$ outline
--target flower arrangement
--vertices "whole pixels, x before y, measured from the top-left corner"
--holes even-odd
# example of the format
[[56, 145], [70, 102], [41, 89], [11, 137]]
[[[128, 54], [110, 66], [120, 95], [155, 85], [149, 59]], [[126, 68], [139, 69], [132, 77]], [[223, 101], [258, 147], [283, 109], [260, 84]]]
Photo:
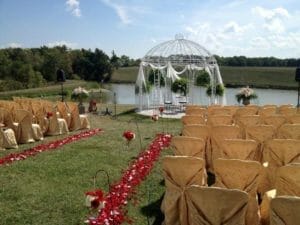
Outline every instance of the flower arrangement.
[[80, 101], [78, 102], [81, 103], [82, 103], [83, 100], [87, 98], [88, 98], [89, 94], [89, 92], [85, 89], [81, 87], [77, 87], [79, 88], [75, 88], [73, 91], [71, 95], [71, 99], [76, 100]]
[[249, 88], [249, 86], [243, 88], [241, 88], [239, 92], [236, 94], [236, 98], [239, 104], [242, 101], [244, 105], [250, 104], [250, 100], [252, 99], [256, 99], [258, 97], [255, 93], [253, 89]]

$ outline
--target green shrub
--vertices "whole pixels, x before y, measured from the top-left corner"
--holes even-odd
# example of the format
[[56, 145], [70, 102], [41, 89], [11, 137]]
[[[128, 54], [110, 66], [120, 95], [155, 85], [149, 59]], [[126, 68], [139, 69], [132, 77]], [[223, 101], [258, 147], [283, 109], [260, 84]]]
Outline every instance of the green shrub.
[[[217, 84], [216, 87], [216, 93], [214, 93], [218, 96], [222, 96], [224, 95], [225, 87], [221, 84]], [[206, 93], [209, 97], [210, 96], [212, 95], [212, 88], [210, 84], [207, 88]]]
[[210, 77], [208, 73], [204, 70], [200, 71], [199, 71], [197, 75], [195, 85], [197, 86], [201, 86], [205, 87], [205, 86], [209, 85], [210, 81]]
[[178, 93], [178, 92], [184, 95], [185, 97], [187, 93], [187, 79], [183, 78], [182, 78], [180, 79], [179, 79], [173, 82], [171, 88], [172, 91], [176, 93]]

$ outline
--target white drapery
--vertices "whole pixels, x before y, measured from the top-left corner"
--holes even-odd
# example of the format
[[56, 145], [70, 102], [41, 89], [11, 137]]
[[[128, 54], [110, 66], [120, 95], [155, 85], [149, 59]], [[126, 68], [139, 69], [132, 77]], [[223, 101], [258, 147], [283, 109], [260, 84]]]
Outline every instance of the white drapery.
[[[194, 71], [205, 70], [209, 75], [211, 81], [212, 91], [211, 100], [213, 104], [226, 104], [226, 98], [224, 93], [222, 98], [218, 99], [215, 94], [215, 88], [217, 84], [223, 84], [222, 78], [220, 72], [218, 65], [216, 64], [205, 65], [204, 67], [197, 66], [193, 64], [186, 65], [181, 71], [176, 71], [170, 62], [164, 65], [155, 65], [150, 63], [142, 62], [141, 61], [138, 74], [136, 82], [136, 89], [139, 89], [136, 93], [136, 102], [140, 111], [145, 108], [151, 108], [149, 101], [151, 97], [147, 91], [147, 85], [145, 76], [144, 71], [144, 67], [149, 67], [153, 70], [159, 70], [165, 82], [165, 88], [163, 89], [160, 87], [153, 87], [156, 89], [155, 92], [159, 91], [165, 93], [159, 93], [159, 97], [160, 101], [159, 104], [163, 104], [166, 101], [173, 101], [173, 94], [171, 90], [171, 85], [176, 79], [181, 79], [180, 75], [181, 75], [188, 71], [192, 71], [192, 76], [194, 76]], [[190, 85], [190, 90], [193, 90], [194, 82], [192, 85], [193, 80]], [[192, 96], [194, 93], [188, 93]], [[163, 95], [163, 101], [161, 96]], [[157, 93], [154, 94], [157, 95]]]

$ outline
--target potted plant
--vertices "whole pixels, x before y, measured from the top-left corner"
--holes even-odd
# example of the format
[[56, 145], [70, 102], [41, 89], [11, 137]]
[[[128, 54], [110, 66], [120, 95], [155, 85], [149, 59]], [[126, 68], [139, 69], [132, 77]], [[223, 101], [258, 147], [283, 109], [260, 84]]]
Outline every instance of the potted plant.
[[172, 84], [171, 89], [174, 93], [178, 93], [178, 91], [181, 95], [186, 96], [187, 92], [187, 80], [184, 78], [179, 79], [175, 80]]
[[[223, 96], [225, 91], [225, 87], [221, 84], [217, 84], [215, 88], [215, 95], [217, 102], [213, 102], [213, 104], [215, 104], [221, 100], [218, 98]], [[206, 92], [207, 96], [209, 96], [211, 98], [212, 94], [212, 87], [213, 86], [209, 85], [208, 84]], [[212, 100], [212, 99], [209, 100], [213, 101]]]
[[241, 88], [239, 92], [236, 94], [236, 98], [239, 104], [242, 100], [242, 102], [244, 105], [248, 105], [250, 104], [250, 100], [252, 99], [256, 99], [258, 97], [255, 93], [253, 89], [249, 88], [249, 86], [243, 88]]
[[80, 114], [84, 114], [85, 112], [85, 108], [83, 104], [83, 100], [87, 98], [88, 98], [89, 94], [89, 92], [85, 89], [81, 87], [77, 87], [79, 88], [75, 88], [72, 93], [71, 98], [73, 100], [79, 101], [78, 107], [79, 111]]

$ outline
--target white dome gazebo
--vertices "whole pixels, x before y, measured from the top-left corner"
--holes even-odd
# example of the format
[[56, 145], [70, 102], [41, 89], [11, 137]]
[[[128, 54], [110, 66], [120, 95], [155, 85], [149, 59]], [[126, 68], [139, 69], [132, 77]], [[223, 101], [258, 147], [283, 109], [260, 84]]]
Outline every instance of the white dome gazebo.
[[[211, 53], [200, 45], [192, 41], [184, 39], [182, 35], [176, 35], [175, 40], [166, 41], [154, 47], [143, 57], [141, 61], [137, 78], [135, 91], [136, 97], [136, 104], [140, 112], [141, 111], [147, 109], [155, 109], [167, 102], [176, 104], [175, 101], [175, 95], [171, 90], [171, 85], [175, 80], [180, 79], [184, 76], [188, 79], [188, 92], [186, 97], [187, 104], [195, 104], [193, 101], [195, 82], [195, 71], [204, 70], [210, 75], [210, 84], [212, 88], [211, 104], [223, 104], [224, 99], [217, 98], [215, 94], [217, 84], [223, 84], [222, 79], [217, 62]], [[155, 70], [153, 86], [151, 92], [147, 91], [148, 87], [147, 83], [148, 77], [147, 69]], [[161, 86], [161, 80], [164, 79], [165, 87]]]

